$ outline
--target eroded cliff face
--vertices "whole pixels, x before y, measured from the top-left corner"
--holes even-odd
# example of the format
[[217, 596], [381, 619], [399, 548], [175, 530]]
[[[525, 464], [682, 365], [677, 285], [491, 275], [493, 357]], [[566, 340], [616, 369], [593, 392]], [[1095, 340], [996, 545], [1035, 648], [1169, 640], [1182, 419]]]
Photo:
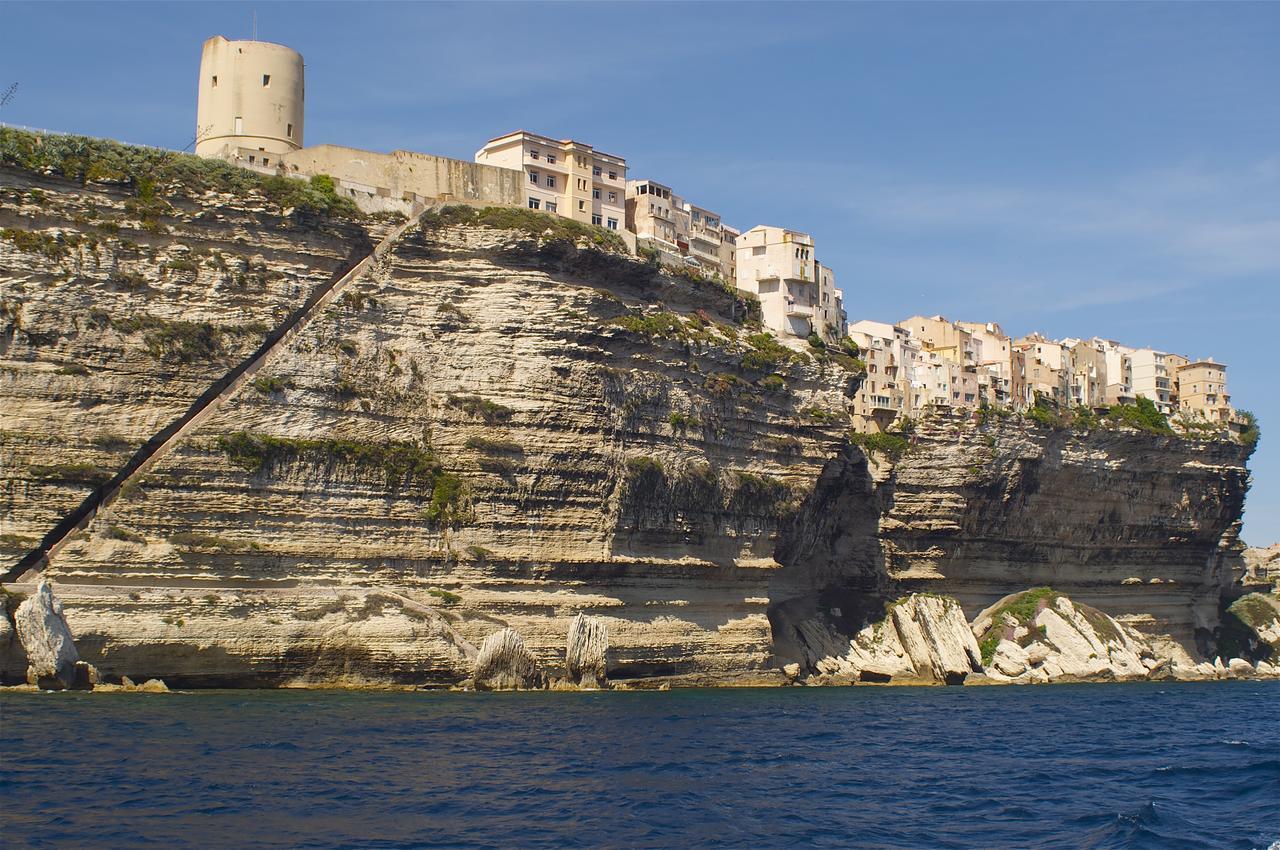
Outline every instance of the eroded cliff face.
[[[769, 667], [768, 581], [779, 527], [842, 438], [839, 414], [855, 376], [835, 363], [775, 351], [744, 367], [751, 331], [734, 322], [744, 305], [714, 285], [664, 275], [640, 262], [535, 236], [437, 221], [409, 232], [385, 261], [358, 281], [214, 418], [111, 505], [49, 567], [84, 655], [104, 673], [202, 684], [312, 681], [338, 669], [343, 680], [439, 683], [465, 678], [469, 650], [498, 628], [514, 626], [544, 666], [561, 664], [568, 621], [581, 611], [608, 619], [611, 678], [673, 674], [752, 676]], [[45, 465], [109, 464], [94, 441], [100, 432], [131, 446], [172, 410], [152, 411], [153, 396], [172, 379], [141, 339], [131, 343], [139, 377], [111, 385], [112, 414], [86, 423], [69, 414], [37, 429], [42, 394], [58, 396], [49, 349], [9, 348], [15, 416], [5, 415], [6, 449], [13, 453], [6, 527], [37, 535], [87, 489], [72, 488], [54, 504], [35, 488]], [[428, 608], [457, 640], [425, 639], [439, 624], [417, 625], [404, 606]], [[184, 362], [173, 379], [195, 387], [222, 368]], [[366, 601], [385, 588], [402, 601], [372, 606]], [[202, 290], [202, 310], [217, 310], [220, 291]], [[74, 353], [92, 371], [113, 360]], [[5, 285], [28, 313], [26, 290]], [[21, 268], [29, 259], [10, 254], [9, 269]]]
[[826, 467], [811, 498], [784, 539], [778, 557], [788, 568], [778, 573], [771, 588], [780, 657], [812, 664], [846, 650], [846, 637], [880, 616], [879, 600], [918, 590], [956, 597], [970, 618], [1003, 595], [1045, 585], [1097, 608], [1150, 635], [1167, 636], [1195, 658], [1212, 651], [1222, 595], [1239, 574], [1241, 550], [1237, 534], [1248, 482], [1245, 447], [1226, 441], [1201, 442], [1129, 431], [1102, 430], [1085, 433], [1051, 429], [1020, 419], [976, 415], [935, 416], [919, 423], [910, 446], [897, 461], [850, 447]]
[[[713, 284], [666, 275], [638, 261], [529, 231], [494, 229], [431, 213], [273, 358], [259, 376], [107, 508], [48, 566], [82, 657], [110, 677], [161, 678], [176, 685], [449, 684], [468, 678], [484, 638], [510, 626], [545, 670], [562, 671], [567, 630], [579, 612], [597, 617], [608, 630], [610, 680], [677, 676], [703, 683], [786, 681], [778, 667], [847, 654], [851, 638], [906, 590], [956, 595], [968, 617], [1007, 594], [1042, 584], [1190, 647], [1215, 627], [1219, 590], [1230, 577], [1247, 477], [1241, 447], [1117, 432], [1056, 433], [1022, 421], [939, 417], [920, 424], [911, 450], [895, 463], [848, 444], [846, 406], [860, 376], [831, 360], [775, 348], [742, 325], [744, 305]], [[178, 199], [158, 227], [130, 218], [128, 193], [106, 186], [84, 188], [22, 172], [4, 172], [0, 224], [38, 237], [0, 240], [2, 554], [13, 563], [106, 475], [254, 347], [311, 290], [351, 267], [387, 230], [371, 223], [307, 222], [244, 196]], [[26, 663], [0, 645], [0, 678]]]

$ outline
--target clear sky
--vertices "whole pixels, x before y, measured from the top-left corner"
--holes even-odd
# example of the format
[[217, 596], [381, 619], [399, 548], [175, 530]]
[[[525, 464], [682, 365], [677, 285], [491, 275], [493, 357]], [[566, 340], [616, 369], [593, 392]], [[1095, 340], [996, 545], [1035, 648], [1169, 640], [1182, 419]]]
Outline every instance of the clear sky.
[[1245, 521], [1245, 541], [1258, 546], [1280, 540], [1280, 400], [1276, 337], [1280, 326], [1280, 3], [776, 4], [624, 4], [61, 4], [0, 4], [0, 88], [20, 82], [0, 121], [180, 148], [192, 140], [200, 43], [211, 34], [247, 39], [256, 9], [259, 38], [289, 44], [307, 58], [307, 140], [386, 150], [404, 148], [468, 159], [486, 139], [515, 128], [579, 139], [628, 158], [631, 177], [658, 179], [742, 229], [765, 222], [811, 232], [821, 260], [835, 269], [851, 319], [899, 320], [918, 312], [966, 320], [997, 320], [1011, 333], [1104, 337], [1225, 362], [1234, 404], [1257, 412], [1263, 429]]

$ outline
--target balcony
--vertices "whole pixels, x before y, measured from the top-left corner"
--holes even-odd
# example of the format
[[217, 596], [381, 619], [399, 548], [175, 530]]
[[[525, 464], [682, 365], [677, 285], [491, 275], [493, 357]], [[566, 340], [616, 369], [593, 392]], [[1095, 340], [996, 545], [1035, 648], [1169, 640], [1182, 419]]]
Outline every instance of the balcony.
[[789, 317], [811, 317], [815, 314], [812, 304], [807, 304], [796, 299], [788, 297], [786, 300], [786, 315]]

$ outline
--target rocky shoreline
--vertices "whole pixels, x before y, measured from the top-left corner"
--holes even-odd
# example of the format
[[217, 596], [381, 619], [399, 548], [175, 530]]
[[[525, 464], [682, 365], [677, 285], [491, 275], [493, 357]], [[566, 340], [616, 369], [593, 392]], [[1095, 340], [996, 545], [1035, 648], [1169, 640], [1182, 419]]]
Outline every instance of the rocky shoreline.
[[[471, 675], [447, 687], [453, 690], [664, 690], [674, 687], [1025, 685], [1100, 682], [1280, 679], [1280, 597], [1257, 592], [1240, 598], [1232, 607], [1246, 656], [1195, 663], [1177, 644], [1149, 640], [1138, 631], [1089, 606], [1075, 603], [1048, 588], [1038, 588], [1005, 597], [968, 624], [956, 599], [932, 594], [913, 594], [890, 603], [882, 619], [865, 627], [852, 639], [844, 656], [825, 658], [807, 675], [797, 662], [727, 677], [701, 674], [609, 681], [608, 630], [604, 621], [579, 614], [571, 621], [563, 655], [563, 674], [539, 663], [516, 631], [508, 627], [490, 633], [478, 650], [465, 642], [461, 648]], [[5, 688], [24, 691], [63, 690], [164, 693], [170, 690], [160, 678], [147, 678], [140, 686], [128, 675], [118, 674], [109, 682], [95, 666], [81, 660], [60, 601], [48, 581], [41, 581], [30, 598], [9, 593], [0, 622], [0, 675], [25, 668], [25, 683]], [[378, 683], [337, 677], [284, 683], [279, 687], [416, 690], [430, 685]]]

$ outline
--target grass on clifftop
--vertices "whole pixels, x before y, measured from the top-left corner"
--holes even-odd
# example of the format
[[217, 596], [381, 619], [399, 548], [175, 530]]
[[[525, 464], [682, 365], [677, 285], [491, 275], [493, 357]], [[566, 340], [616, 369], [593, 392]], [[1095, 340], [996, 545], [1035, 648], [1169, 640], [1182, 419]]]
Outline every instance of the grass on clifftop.
[[424, 214], [420, 220], [422, 228], [429, 229], [453, 225], [481, 225], [497, 229], [521, 232], [534, 237], [575, 242], [584, 240], [596, 247], [618, 253], [628, 253], [627, 245], [618, 233], [603, 227], [583, 223], [557, 215], [519, 207], [474, 207], [463, 205], [454, 205]]
[[307, 181], [283, 177], [264, 176], [221, 161], [173, 151], [127, 145], [114, 141], [74, 135], [41, 134], [0, 126], [0, 165], [32, 172], [56, 175], [83, 185], [90, 182], [112, 182], [132, 190], [136, 197], [132, 211], [146, 222], [167, 211], [161, 196], [192, 197], [211, 191], [245, 197], [258, 192], [282, 210], [289, 208], [332, 218], [359, 220], [365, 217], [350, 199], [337, 196], [332, 178], [319, 174]]

